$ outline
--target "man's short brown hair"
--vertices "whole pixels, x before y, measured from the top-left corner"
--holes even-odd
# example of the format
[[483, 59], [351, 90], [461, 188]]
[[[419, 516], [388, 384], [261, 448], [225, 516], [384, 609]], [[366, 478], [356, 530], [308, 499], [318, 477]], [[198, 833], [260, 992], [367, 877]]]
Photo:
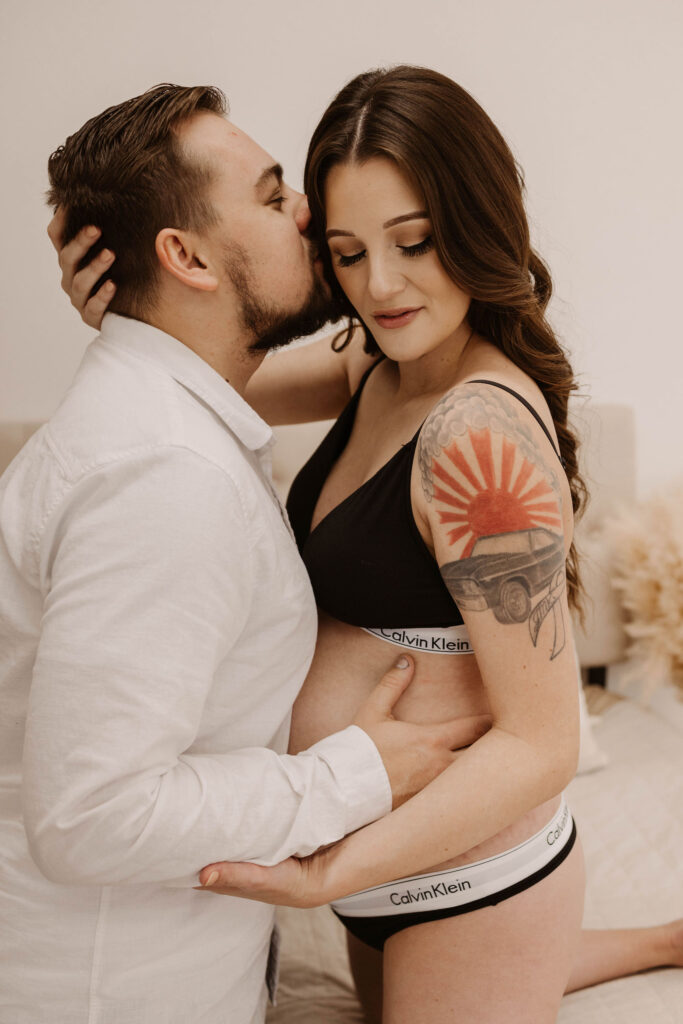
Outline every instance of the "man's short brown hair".
[[158, 262], [154, 246], [157, 233], [165, 227], [200, 231], [216, 221], [216, 215], [205, 193], [212, 178], [211, 168], [187, 157], [178, 140], [176, 129], [200, 110], [223, 116], [228, 111], [225, 96], [219, 89], [207, 86], [191, 87], [163, 84], [106, 110], [86, 123], [48, 158], [49, 182], [48, 203], [66, 208], [65, 244], [83, 227], [93, 224], [103, 232], [84, 262], [106, 247], [116, 252], [115, 263], [96, 285], [96, 289], [110, 277], [118, 287], [110, 308], [115, 312], [139, 318], [153, 307], [158, 283]]

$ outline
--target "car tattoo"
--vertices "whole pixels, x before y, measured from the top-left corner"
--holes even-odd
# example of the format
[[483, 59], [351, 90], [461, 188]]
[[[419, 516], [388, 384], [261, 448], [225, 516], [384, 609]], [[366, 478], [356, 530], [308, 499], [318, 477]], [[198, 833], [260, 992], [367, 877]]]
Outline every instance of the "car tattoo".
[[476, 542], [469, 557], [443, 565], [441, 569], [442, 577], [455, 601], [462, 610], [483, 610], [490, 607], [499, 623], [522, 623], [529, 618], [532, 608], [532, 597], [547, 587], [551, 587], [558, 573], [563, 573], [565, 560], [563, 537], [543, 528], [533, 528], [481, 537]]

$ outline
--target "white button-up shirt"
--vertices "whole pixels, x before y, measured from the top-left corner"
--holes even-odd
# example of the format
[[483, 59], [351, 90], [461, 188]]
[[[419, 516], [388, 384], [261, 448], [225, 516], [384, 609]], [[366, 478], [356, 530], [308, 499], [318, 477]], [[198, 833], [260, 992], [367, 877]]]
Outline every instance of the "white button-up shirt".
[[365, 733], [353, 726], [295, 757], [285, 755], [291, 710], [312, 657], [317, 621], [311, 588], [268, 474], [271, 430], [224, 380], [186, 346], [149, 325], [108, 314], [58, 411], [21, 451], [0, 483], [0, 1024], [251, 1024], [262, 1019], [273, 909], [263, 904], [194, 891], [201, 866], [217, 860], [276, 862], [293, 853], [304, 855], [389, 811], [392, 796], [379, 754]]

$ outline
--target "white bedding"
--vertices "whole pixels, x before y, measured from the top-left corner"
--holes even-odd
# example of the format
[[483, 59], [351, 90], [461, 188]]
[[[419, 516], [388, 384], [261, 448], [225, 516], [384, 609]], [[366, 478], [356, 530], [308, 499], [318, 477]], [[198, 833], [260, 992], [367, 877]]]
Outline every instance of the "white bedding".
[[[599, 718], [595, 736], [610, 760], [606, 768], [574, 779], [568, 795], [582, 838], [587, 859], [588, 885], [585, 920], [586, 927], [641, 926], [683, 916], [683, 707], [672, 698], [657, 702], [658, 711], [646, 710], [631, 701], [621, 701], [608, 708]], [[315, 911], [282, 911], [284, 951], [278, 1007], [269, 1011], [268, 1024], [349, 1024], [361, 1021], [345, 961], [343, 931], [326, 907]], [[600, 985], [565, 997], [557, 1024], [683, 1024], [683, 970], [663, 969]]]
[[[683, 915], [683, 710], [672, 695], [656, 702], [656, 710], [646, 710], [631, 701], [620, 701], [600, 716], [595, 736], [609, 758], [609, 765], [598, 773], [577, 777], [569, 788], [569, 798], [581, 834], [587, 861], [588, 884], [585, 919], [586, 927], [641, 926]], [[607, 983], [566, 997], [557, 1024], [683, 1024], [683, 970], [661, 970]]]

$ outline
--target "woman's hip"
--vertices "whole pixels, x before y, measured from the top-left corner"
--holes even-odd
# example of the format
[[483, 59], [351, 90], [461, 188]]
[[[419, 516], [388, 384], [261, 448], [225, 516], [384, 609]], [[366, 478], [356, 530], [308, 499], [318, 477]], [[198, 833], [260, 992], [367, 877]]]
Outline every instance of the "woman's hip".
[[363, 942], [377, 949], [382, 949], [387, 939], [398, 931], [416, 924], [466, 914], [488, 906], [494, 906], [536, 885], [559, 867], [569, 855], [576, 841], [576, 828], [566, 801], [562, 797], [559, 806], [542, 828], [518, 844], [488, 857], [457, 866], [397, 880], [356, 893], [334, 902], [331, 907], [348, 930]]

